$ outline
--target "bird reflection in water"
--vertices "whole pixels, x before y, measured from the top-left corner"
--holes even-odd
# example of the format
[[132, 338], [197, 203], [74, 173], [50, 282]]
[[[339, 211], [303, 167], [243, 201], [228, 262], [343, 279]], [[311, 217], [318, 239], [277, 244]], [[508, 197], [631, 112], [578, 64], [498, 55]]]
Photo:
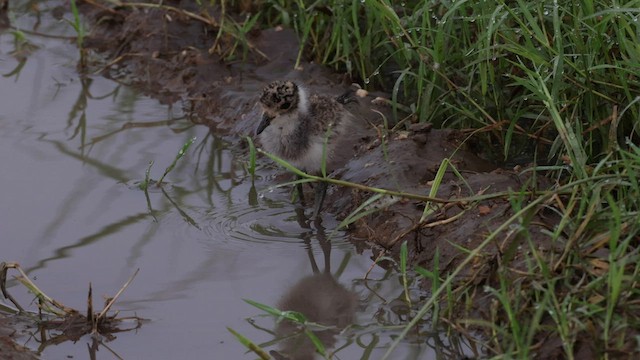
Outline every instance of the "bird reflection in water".
[[[312, 333], [321, 341], [325, 348], [333, 347], [336, 342], [336, 335], [346, 327], [353, 323], [358, 305], [359, 297], [352, 291], [347, 289], [335, 279], [330, 270], [330, 256], [331, 246], [319, 221], [315, 221], [316, 229], [316, 237], [323, 251], [324, 259], [324, 271], [320, 271], [315, 260], [311, 247], [310, 235], [306, 237], [310, 262], [314, 274], [303, 278], [296, 283], [284, 294], [277, 307], [283, 311], [295, 311], [303, 314], [308, 321], [328, 327], [327, 329], [316, 330]], [[278, 360], [310, 360], [315, 358], [316, 347], [305, 332], [304, 326], [284, 319], [276, 325], [276, 335], [282, 339], [279, 351], [271, 351], [271, 355]]]

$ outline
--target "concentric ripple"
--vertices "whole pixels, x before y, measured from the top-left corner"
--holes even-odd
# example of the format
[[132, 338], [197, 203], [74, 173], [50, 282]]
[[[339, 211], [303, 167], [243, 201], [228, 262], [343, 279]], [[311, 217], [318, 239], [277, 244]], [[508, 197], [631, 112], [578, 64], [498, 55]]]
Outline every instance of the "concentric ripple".
[[[249, 247], [258, 244], [273, 249], [289, 247], [293, 244], [307, 247], [311, 245], [315, 249], [318, 241], [323, 241], [332, 235], [333, 228], [321, 229], [315, 228], [304, 215], [301, 209], [297, 209], [294, 204], [286, 203], [271, 203], [269, 207], [261, 200], [258, 206], [252, 207], [242, 204], [235, 204], [223, 209], [210, 209], [207, 214], [209, 221], [202, 231], [213, 241], [220, 240], [233, 247]], [[334, 246], [346, 242], [344, 232], [336, 232], [331, 240]]]
[[319, 244], [330, 240], [333, 248], [346, 246], [347, 240], [344, 231], [333, 231], [339, 223], [328, 214], [323, 217], [323, 224], [319, 226], [309, 219], [313, 204], [304, 210], [299, 203], [292, 203], [290, 199], [290, 190], [287, 186], [271, 191], [267, 189], [274, 184], [281, 183], [281, 179], [264, 177], [256, 187], [264, 192], [256, 194], [256, 190], [251, 188], [250, 183], [242, 181], [236, 184], [224, 194], [218, 193], [212, 196], [208, 204], [193, 204], [193, 199], [186, 201], [189, 205], [183, 203], [181, 211], [168, 210], [160, 221], [171, 228], [177, 238], [197, 240], [220, 249], [239, 250], [250, 248], [254, 251], [256, 246], [265, 250], [275, 250], [290, 249], [294, 246], [312, 248], [314, 252], [321, 251]]

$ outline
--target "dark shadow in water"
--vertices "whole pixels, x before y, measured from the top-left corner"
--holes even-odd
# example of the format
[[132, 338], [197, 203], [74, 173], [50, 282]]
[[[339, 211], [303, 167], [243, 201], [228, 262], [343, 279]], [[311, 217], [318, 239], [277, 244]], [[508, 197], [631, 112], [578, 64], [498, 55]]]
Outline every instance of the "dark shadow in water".
[[[323, 272], [319, 268], [312, 250], [311, 243], [313, 232], [304, 233], [303, 239], [307, 247], [309, 259], [313, 275], [302, 278], [283, 295], [277, 307], [283, 311], [295, 311], [303, 314], [309, 322], [320, 324], [324, 328], [316, 330], [303, 325], [286, 320], [281, 321], [276, 325], [275, 334], [277, 338], [282, 339], [278, 351], [271, 351], [271, 355], [278, 359], [303, 360], [315, 358], [316, 348], [307, 332], [311, 332], [323, 345], [325, 349], [333, 347], [336, 342], [336, 336], [346, 327], [353, 323], [359, 300], [357, 294], [341, 285], [332, 274], [330, 266], [331, 242], [327, 237], [320, 220], [316, 217], [315, 226], [315, 237], [322, 249], [324, 265]], [[308, 227], [309, 220], [304, 217], [304, 208], [296, 209], [300, 224]]]
[[10, 19], [9, 21], [8, 14], [8, 4], [9, 6], [8, 0], [0, 0], [0, 33], [1, 33], [5, 30], [11, 26]]
[[[202, 186], [206, 189], [206, 195], [207, 203], [211, 206], [216, 206], [213, 200], [215, 189], [220, 194], [224, 194], [226, 199], [226, 204], [228, 205], [233, 203], [230, 189], [223, 189], [219, 182], [219, 177], [231, 180], [232, 187], [239, 183], [233, 177], [233, 171], [225, 173], [223, 169], [223, 154], [225, 146], [223, 141], [209, 132], [206, 136], [195, 148], [197, 152], [197, 160], [196, 165], [193, 170], [194, 174], [198, 172], [203, 155], [207, 148], [209, 155], [204, 165], [206, 174], [208, 174], [206, 184]], [[211, 141], [209, 147], [205, 146]]]
[[88, 334], [87, 330], [75, 325], [77, 329], [70, 327], [64, 328], [64, 332], [60, 333], [62, 328], [65, 324], [61, 323], [45, 322], [38, 326], [38, 335], [31, 334], [39, 344], [37, 351], [40, 355], [47, 347], [56, 346], [68, 341], [76, 342], [86, 337], [90, 337], [91, 343], [87, 345], [87, 350], [89, 355], [89, 359], [98, 359], [97, 355], [101, 347], [105, 349], [116, 358], [123, 359], [113, 349], [106, 345], [106, 343], [114, 340], [118, 337], [114, 334], [139, 330], [142, 325], [142, 321], [138, 321], [135, 325], [128, 328], [124, 328], [112, 327], [109, 331], [102, 334]]
[[[126, 217], [117, 222], [109, 224], [100, 229], [95, 233], [81, 238], [72, 244], [67, 246], [57, 248], [52, 256], [40, 260], [33, 266], [26, 269], [26, 272], [30, 273], [47, 267], [47, 263], [64, 259], [72, 256], [72, 250], [82, 248], [118, 233], [124, 228], [137, 224], [141, 221], [150, 217], [150, 215], [146, 213], [138, 213]], [[13, 285], [14, 281], [9, 283]]]

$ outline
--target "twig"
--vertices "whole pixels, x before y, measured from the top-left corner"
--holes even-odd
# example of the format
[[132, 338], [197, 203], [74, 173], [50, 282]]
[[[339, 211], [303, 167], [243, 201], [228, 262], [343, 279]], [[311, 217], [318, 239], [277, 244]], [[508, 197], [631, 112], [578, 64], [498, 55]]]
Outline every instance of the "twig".
[[138, 268], [125, 284], [123, 286], [109, 302], [98, 316], [96, 319], [96, 322], [99, 322], [105, 315], [118, 298], [130, 284], [138, 273], [140, 269]]

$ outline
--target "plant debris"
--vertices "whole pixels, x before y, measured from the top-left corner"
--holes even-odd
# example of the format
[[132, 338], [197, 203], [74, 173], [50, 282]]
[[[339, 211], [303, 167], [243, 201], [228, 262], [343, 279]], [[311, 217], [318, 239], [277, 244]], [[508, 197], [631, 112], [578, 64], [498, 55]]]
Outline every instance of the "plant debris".
[[[55, 345], [67, 341], [77, 341], [85, 335], [90, 335], [97, 350], [98, 343], [104, 345], [103, 341], [110, 341], [116, 338], [113, 334], [140, 329], [145, 319], [136, 316], [124, 317], [119, 317], [118, 311], [112, 315], [107, 314], [119, 297], [130, 284], [140, 270], [138, 269], [114, 296], [106, 301], [104, 307], [101, 311], [94, 311], [91, 283], [89, 286], [87, 305], [87, 309], [85, 314], [78, 310], [68, 307], [52, 298], [37, 287], [22, 269], [18, 263], [1, 262], [0, 267], [0, 288], [5, 299], [9, 300], [16, 308], [15, 313], [23, 315], [32, 320], [42, 336], [40, 340], [40, 351], [50, 345]], [[9, 269], [20, 273], [12, 278], [16, 280], [35, 296], [38, 309], [37, 313], [28, 311], [6, 289]]]

